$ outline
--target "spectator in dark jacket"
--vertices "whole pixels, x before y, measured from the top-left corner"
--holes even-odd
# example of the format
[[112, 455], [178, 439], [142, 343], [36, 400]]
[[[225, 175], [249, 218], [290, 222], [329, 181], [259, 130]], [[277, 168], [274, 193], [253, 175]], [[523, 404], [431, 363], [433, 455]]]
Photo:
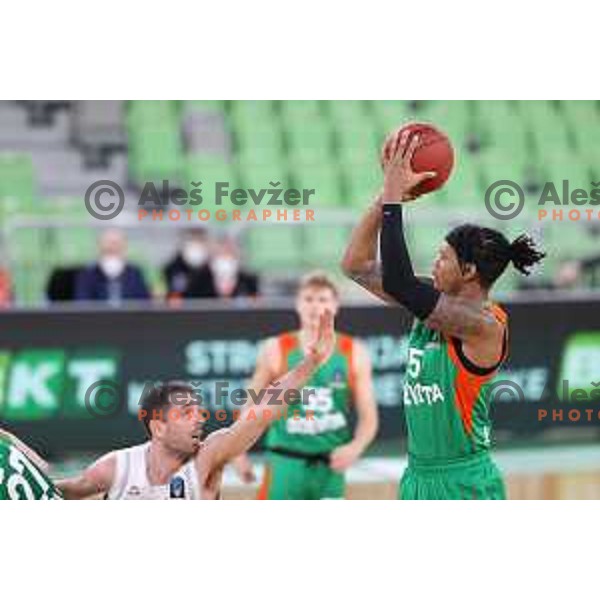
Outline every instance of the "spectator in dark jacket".
[[203, 272], [198, 274], [190, 280], [187, 293], [187, 298], [208, 297], [199, 295], [204, 291], [209, 289], [212, 293], [212, 297], [225, 298], [249, 296], [253, 297], [259, 295], [259, 281], [257, 275], [242, 268], [240, 261], [240, 252], [235, 240], [231, 238], [223, 238], [216, 244], [210, 259], [208, 272]]
[[[172, 299], [188, 297], [205, 298], [211, 298], [217, 296], [209, 267], [209, 262], [211, 250], [211, 241], [205, 229], [195, 229], [187, 232], [183, 239], [181, 247], [175, 256], [165, 267], [163, 271], [167, 289], [168, 298]], [[195, 283], [194, 297], [189, 295], [189, 285], [193, 279]]]
[[136, 266], [127, 262], [126, 257], [127, 246], [125, 237], [119, 230], [108, 230], [99, 237], [99, 257], [97, 262], [81, 270], [76, 281], [75, 300], [106, 301], [112, 304], [118, 304], [123, 300], [137, 300], [151, 298], [141, 270]]

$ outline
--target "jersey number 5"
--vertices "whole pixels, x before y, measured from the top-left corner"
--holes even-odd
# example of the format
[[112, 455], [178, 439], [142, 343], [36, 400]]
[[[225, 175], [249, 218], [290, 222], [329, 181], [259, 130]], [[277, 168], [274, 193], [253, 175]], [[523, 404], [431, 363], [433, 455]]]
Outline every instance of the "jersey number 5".
[[424, 352], [420, 350], [413, 348], [409, 348], [408, 362], [407, 373], [411, 378], [416, 379], [420, 373], [421, 367], [421, 359]]

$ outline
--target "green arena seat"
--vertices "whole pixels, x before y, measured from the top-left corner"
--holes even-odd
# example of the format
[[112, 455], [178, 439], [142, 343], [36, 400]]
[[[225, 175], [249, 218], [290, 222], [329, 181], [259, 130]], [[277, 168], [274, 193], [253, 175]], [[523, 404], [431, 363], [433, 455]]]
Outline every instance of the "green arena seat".
[[417, 221], [409, 215], [406, 226], [406, 237], [410, 255], [413, 263], [416, 274], [420, 276], [431, 276], [431, 271], [437, 252], [447, 233], [450, 228], [444, 223], [437, 222]]
[[469, 160], [468, 155], [463, 155], [462, 161], [459, 155], [451, 175], [444, 188], [447, 199], [447, 205], [451, 208], [476, 207], [479, 208], [483, 207], [485, 188], [480, 177], [480, 171], [479, 166], [476, 161]]
[[4, 212], [28, 211], [33, 209], [38, 204], [33, 201], [36, 195], [35, 177], [32, 160], [30, 156], [26, 154], [14, 153], [0, 153], [0, 203]]
[[426, 103], [421, 111], [416, 113], [415, 117], [426, 122], [430, 122], [447, 134], [452, 142], [457, 148], [461, 148], [465, 145], [471, 126], [470, 112], [465, 102], [461, 101], [431, 101]]
[[324, 268], [330, 270], [334, 270], [338, 269], [351, 232], [350, 227], [346, 227], [333, 225], [313, 225], [303, 228], [303, 258], [305, 266], [309, 268]]
[[173, 101], [132, 101], [128, 103], [126, 115], [126, 122], [129, 130], [137, 131], [140, 128], [155, 127], [160, 124], [161, 127], [167, 127], [178, 122], [179, 116], [179, 108], [177, 102]]
[[225, 101], [221, 100], [186, 100], [181, 103], [182, 105], [181, 109], [183, 113], [192, 111], [201, 110], [223, 113], [225, 110]]
[[284, 154], [283, 138], [280, 126], [277, 122], [271, 121], [258, 121], [251, 124], [246, 124], [235, 131], [233, 136], [237, 152], [238, 157], [241, 162], [256, 163], [280, 162]]
[[519, 161], [525, 160], [531, 152], [527, 129], [523, 125], [515, 103], [508, 101], [481, 101], [476, 103], [476, 110], [473, 118], [475, 131], [482, 142], [485, 150], [503, 152]]
[[322, 104], [328, 104], [327, 102], [321, 103], [320, 101], [312, 100], [288, 100], [286, 101], [281, 101], [277, 103], [283, 122], [289, 122], [308, 121], [322, 116]]
[[368, 204], [381, 189], [383, 182], [383, 176], [380, 166], [374, 161], [355, 162], [343, 161], [340, 166], [344, 181], [344, 204], [348, 206], [354, 207], [358, 210], [364, 210]]
[[245, 188], [250, 188], [258, 190], [263, 188], [270, 187], [272, 183], [280, 183], [279, 187], [290, 186], [291, 184], [289, 170], [285, 163], [280, 162], [262, 163], [264, 162], [256, 163], [244, 162], [238, 164], [239, 172], [239, 178], [241, 186]]
[[332, 131], [327, 120], [322, 117], [315, 118], [308, 122], [301, 120], [284, 122], [284, 125], [290, 158], [294, 161], [307, 162], [318, 162], [325, 161], [331, 158], [333, 153], [333, 142]]
[[301, 190], [306, 189], [314, 189], [315, 193], [310, 196], [310, 208], [328, 208], [342, 206], [344, 201], [340, 175], [334, 163], [327, 164], [315, 163], [317, 164], [298, 163], [291, 165], [291, 173], [294, 186]]
[[97, 238], [100, 231], [84, 226], [69, 226], [62, 229], [56, 229], [53, 233], [53, 255], [52, 260], [55, 265], [85, 264], [94, 260], [97, 254]]
[[302, 227], [277, 223], [251, 227], [245, 232], [243, 246], [244, 254], [248, 259], [249, 267], [271, 273], [275, 271], [284, 272], [300, 267], [303, 252], [302, 241]]
[[325, 104], [329, 118], [336, 128], [340, 128], [352, 127], [354, 122], [360, 122], [366, 119], [371, 121], [372, 115], [368, 101], [328, 101]]
[[[184, 166], [184, 189], [190, 194], [196, 189], [201, 190], [202, 202], [198, 205], [188, 205], [184, 207], [195, 210], [213, 210], [219, 208], [232, 208], [224, 196], [221, 206], [216, 203], [218, 183], [228, 183], [229, 192], [240, 185], [234, 165], [217, 157], [201, 155], [191, 155], [186, 158]], [[193, 186], [200, 181], [202, 186]]]
[[371, 104], [371, 109], [376, 125], [384, 137], [407, 120], [407, 110], [405, 102], [396, 100], [384, 100], [382, 101], [373, 101]]
[[229, 105], [229, 117], [233, 130], [242, 129], [254, 126], [261, 123], [267, 123], [278, 121], [274, 108], [274, 103], [271, 101], [232, 101]]
[[133, 179], [139, 183], [144, 183], [148, 181], [159, 181], [165, 179], [177, 181], [181, 178], [183, 157], [183, 149], [181, 137], [177, 129], [144, 129], [136, 132], [136, 134], [130, 137], [130, 150], [129, 161], [130, 171]]
[[368, 160], [374, 162], [379, 162], [381, 148], [385, 139], [373, 126], [372, 122], [366, 120], [360, 123], [353, 122], [347, 128], [336, 130], [336, 138], [337, 154], [340, 162], [355, 162]]

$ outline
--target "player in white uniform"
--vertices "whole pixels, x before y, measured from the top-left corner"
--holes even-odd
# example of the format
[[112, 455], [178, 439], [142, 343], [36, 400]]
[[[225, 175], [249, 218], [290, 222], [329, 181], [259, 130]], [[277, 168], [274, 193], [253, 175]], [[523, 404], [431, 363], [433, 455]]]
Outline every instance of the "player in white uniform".
[[[222, 473], [225, 464], [251, 447], [278, 414], [276, 407], [269, 407], [268, 402], [274, 395], [265, 392], [261, 403], [252, 411], [252, 419], [246, 414], [231, 426], [205, 436], [202, 430], [203, 418], [202, 407], [198, 406], [191, 387], [182, 383], [171, 383], [152, 389], [143, 400], [141, 409], [145, 412], [144, 423], [150, 440], [145, 444], [109, 453], [99, 459], [78, 476], [56, 482], [65, 499], [80, 499], [101, 495], [109, 499], [219, 499]], [[335, 341], [333, 315], [327, 311], [322, 316], [309, 344], [306, 356], [298, 366], [269, 387], [278, 390], [280, 399], [285, 391], [300, 389], [318, 367], [330, 357]]]

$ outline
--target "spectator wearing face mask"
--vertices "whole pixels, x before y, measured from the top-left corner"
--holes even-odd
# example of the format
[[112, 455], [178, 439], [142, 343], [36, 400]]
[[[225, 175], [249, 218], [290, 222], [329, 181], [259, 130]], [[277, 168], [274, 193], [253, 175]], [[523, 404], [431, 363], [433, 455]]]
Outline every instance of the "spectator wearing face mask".
[[108, 230], [99, 237], [99, 256], [97, 262], [81, 270], [76, 278], [75, 295], [75, 300], [104, 301], [115, 305], [124, 300], [150, 299], [150, 295], [141, 270], [136, 266], [127, 262], [126, 257], [127, 245], [125, 236], [118, 230]]
[[192, 230], [184, 237], [182, 246], [173, 259], [165, 266], [163, 271], [167, 289], [168, 298], [172, 300], [189, 297], [189, 287], [192, 280], [196, 281], [195, 298], [214, 298], [216, 294], [214, 287], [211, 272], [209, 268], [210, 248], [210, 241], [206, 230]]
[[257, 296], [259, 292], [259, 284], [258, 277], [254, 274], [241, 268], [239, 248], [233, 239], [227, 238], [221, 240], [216, 244], [209, 263], [210, 283], [204, 278], [192, 278], [189, 284], [188, 297], [198, 297], [203, 288], [212, 288], [213, 297], [224, 298], [250, 296]]

